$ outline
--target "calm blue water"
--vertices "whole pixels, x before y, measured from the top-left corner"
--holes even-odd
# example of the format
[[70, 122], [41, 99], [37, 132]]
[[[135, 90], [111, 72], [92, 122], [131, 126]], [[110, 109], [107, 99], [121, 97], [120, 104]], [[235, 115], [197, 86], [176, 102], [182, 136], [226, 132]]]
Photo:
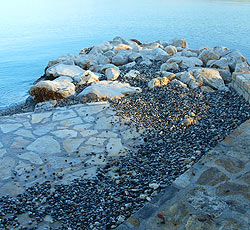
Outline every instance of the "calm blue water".
[[48, 61], [69, 53], [77, 53], [83, 48], [98, 44], [103, 41], [110, 40], [116, 36], [121, 36], [126, 39], [135, 38], [144, 42], [159, 40], [169, 40], [176, 37], [184, 37], [188, 42], [190, 47], [197, 48], [207, 45], [211, 46], [222, 45], [231, 48], [238, 48], [250, 60], [250, 1], [216, 0], [173, 1], [169, 0], [72, 0], [1, 0], [0, 8], [0, 107], [21, 102], [28, 96], [27, 92], [34, 80], [41, 76]]

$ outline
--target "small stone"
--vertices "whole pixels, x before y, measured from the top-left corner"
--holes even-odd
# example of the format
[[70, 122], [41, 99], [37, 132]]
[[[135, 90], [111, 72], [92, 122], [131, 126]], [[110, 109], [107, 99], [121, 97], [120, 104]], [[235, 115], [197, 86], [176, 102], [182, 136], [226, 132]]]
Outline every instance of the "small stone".
[[159, 188], [161, 186], [159, 184], [155, 183], [151, 183], [150, 185], [149, 183], [149, 188], [151, 188], [155, 190]]

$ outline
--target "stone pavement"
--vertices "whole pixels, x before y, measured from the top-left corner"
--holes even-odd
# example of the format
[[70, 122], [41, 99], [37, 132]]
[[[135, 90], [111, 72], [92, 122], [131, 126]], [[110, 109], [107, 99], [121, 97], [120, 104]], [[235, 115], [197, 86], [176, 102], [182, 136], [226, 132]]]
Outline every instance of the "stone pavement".
[[10, 195], [14, 196], [24, 191], [26, 186], [30, 186], [38, 182], [42, 183], [47, 180], [55, 181], [52, 183], [67, 183], [76, 178], [89, 178], [94, 177], [98, 166], [104, 165], [109, 158], [114, 158], [126, 154], [133, 145], [140, 142], [140, 135], [132, 125], [127, 120], [119, 118], [105, 101], [100, 103], [90, 103], [86, 105], [77, 105], [69, 107], [58, 108], [48, 112], [36, 113], [17, 114], [13, 116], [0, 117], [0, 196], [6, 195]]
[[239, 127], [213, 149], [203, 157], [187, 171], [182, 175], [169, 187], [163, 191], [136, 213], [131, 216], [121, 225], [116, 229], [121, 230], [127, 230], [131, 229], [136, 230], [211, 230], [250, 230], [250, 119]]

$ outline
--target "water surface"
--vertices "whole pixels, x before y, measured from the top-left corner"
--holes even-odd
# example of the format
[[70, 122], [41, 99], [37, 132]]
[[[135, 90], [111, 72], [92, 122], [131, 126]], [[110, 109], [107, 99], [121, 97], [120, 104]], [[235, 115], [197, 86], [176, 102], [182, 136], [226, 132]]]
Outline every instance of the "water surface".
[[118, 0], [41, 0], [9, 0], [0, 4], [0, 91], [1, 95], [0, 108], [23, 101], [28, 95], [27, 91], [35, 80], [42, 75], [45, 67], [50, 60], [69, 53], [77, 53], [83, 48], [98, 44], [103, 41], [110, 40], [116, 36], [121, 36], [126, 39], [135, 38], [144, 42], [159, 40], [167, 41], [173, 38], [180, 37], [185, 38], [191, 48], [199, 48], [206, 45], [213, 46], [221, 45], [231, 48], [237, 48], [250, 60], [250, 38], [249, 34], [250, 28], [250, 1], [210, 0], [197, 1], [163, 0]]

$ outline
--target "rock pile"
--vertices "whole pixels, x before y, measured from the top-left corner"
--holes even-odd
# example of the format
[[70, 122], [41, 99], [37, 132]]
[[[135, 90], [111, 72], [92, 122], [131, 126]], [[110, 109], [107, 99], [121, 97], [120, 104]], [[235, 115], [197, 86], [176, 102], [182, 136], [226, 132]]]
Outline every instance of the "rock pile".
[[[162, 63], [156, 72], [160, 75], [154, 79], [148, 79], [148, 87], [152, 88], [161, 86], [165, 86], [169, 83], [176, 84], [193, 89], [200, 87], [203, 91], [223, 90], [227, 91], [228, 89], [225, 84], [231, 83], [232, 78], [232, 74], [236, 72], [250, 72], [250, 67], [249, 63], [246, 59], [238, 50], [232, 50], [225, 47], [217, 47], [211, 48], [207, 47], [200, 49], [194, 49], [188, 48], [187, 42], [183, 39], [175, 39], [169, 42], [163, 42], [159, 41], [148, 43], [142, 43], [134, 39], [126, 40], [120, 37], [116, 37], [111, 41], [103, 42], [102, 44], [86, 49], [82, 49], [79, 54], [63, 56], [49, 62], [45, 70], [45, 75], [28, 91], [36, 102], [40, 102], [52, 100], [61, 100], [67, 98], [86, 97], [86, 101], [92, 98], [99, 100], [106, 98], [110, 99], [114, 95], [122, 97], [127, 90], [131, 93], [136, 93], [141, 91], [132, 87], [128, 84], [124, 85], [119, 82], [121, 75], [121, 69], [128, 68], [130, 71], [126, 73], [127, 78], [135, 77], [140, 74], [132, 68], [139, 64], [151, 67], [156, 60]], [[112, 93], [103, 95], [95, 88], [101, 86], [104, 91], [109, 91]], [[105, 81], [114, 81], [112, 84]], [[116, 92], [111, 92], [114, 88]], [[118, 88], [122, 91], [117, 92]]]

